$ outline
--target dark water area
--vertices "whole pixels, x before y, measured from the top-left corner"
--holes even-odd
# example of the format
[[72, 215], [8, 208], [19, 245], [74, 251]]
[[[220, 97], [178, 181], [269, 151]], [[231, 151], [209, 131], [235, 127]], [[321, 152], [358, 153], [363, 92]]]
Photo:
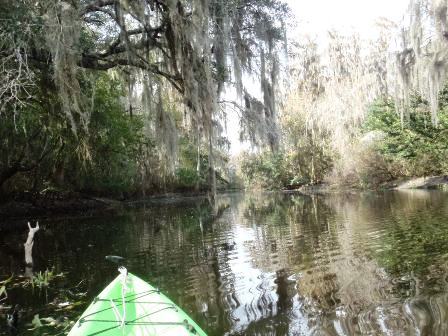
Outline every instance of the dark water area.
[[[273, 193], [224, 195], [220, 197], [218, 216], [212, 216], [210, 206], [202, 199], [191, 199], [187, 202], [164, 202], [142, 205], [109, 217], [75, 218], [42, 221], [35, 240], [33, 269], [25, 270], [23, 246], [27, 235], [26, 223], [16, 223], [14, 231], [8, 223], [0, 224], [0, 282], [14, 274], [15, 280], [6, 286], [8, 297], [0, 302], [0, 334], [7, 334], [5, 316], [8, 306], [21, 306], [20, 335], [64, 335], [69, 329], [68, 321], [76, 320], [89, 303], [117, 274], [117, 266], [104, 260], [106, 255], [125, 256], [128, 270], [157, 286], [189, 314], [210, 335], [448, 335], [448, 193], [440, 191], [417, 191], [306, 196]], [[46, 289], [23, 285], [29, 276], [48, 269], [64, 275], [52, 279]], [[31, 322], [37, 313], [44, 326], [34, 328]]]

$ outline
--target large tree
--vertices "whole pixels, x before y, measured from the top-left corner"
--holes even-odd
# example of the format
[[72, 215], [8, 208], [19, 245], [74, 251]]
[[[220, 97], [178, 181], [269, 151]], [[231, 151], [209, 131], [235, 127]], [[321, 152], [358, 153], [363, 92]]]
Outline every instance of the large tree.
[[[212, 150], [216, 137], [213, 130], [219, 125], [220, 96], [226, 83], [235, 84], [238, 94], [246, 98], [243, 113], [245, 129], [253, 133], [250, 137], [265, 140], [274, 148], [277, 136], [273, 130], [276, 116], [274, 99], [278, 68], [278, 54], [285, 39], [283, 19], [289, 10], [281, 0], [220, 0], [216, 1], [198, 0], [39, 0], [24, 0], [14, 2], [2, 1], [0, 12], [0, 70], [3, 80], [0, 86], [0, 112], [2, 118], [15, 116], [36, 97], [33, 89], [42, 77], [48, 80], [45, 85], [57, 94], [58, 108], [74, 133], [88, 131], [91, 111], [89, 95], [81, 90], [82, 83], [89, 79], [92, 72], [114, 69], [126, 84], [129, 98], [138, 90], [147, 95], [145, 100], [160, 105], [160, 91], [167, 87], [166, 82], [180, 96], [187, 107], [186, 114], [190, 127], [198, 131], [198, 137], [206, 138], [210, 148], [210, 171], [214, 171]], [[247, 94], [242, 77], [246, 73], [255, 73], [260, 80], [260, 89], [265, 99], [261, 102]], [[168, 120], [159, 109], [157, 120]], [[129, 103], [129, 114], [133, 114], [133, 105]]]
[[[276, 60], [277, 45], [283, 38], [281, 21], [287, 11], [287, 6], [277, 0], [256, 0], [210, 1], [200, 0], [181, 1], [171, 0], [136, 0], [58, 1], [54, 0], [34, 1], [23, 1], [2, 3], [0, 53], [4, 72], [10, 75], [3, 85], [25, 84], [25, 81], [12, 83], [26, 74], [17, 72], [29, 70], [30, 60], [36, 66], [52, 66], [55, 81], [63, 98], [72, 103], [66, 112], [73, 113], [80, 107], [77, 99], [77, 77], [79, 69], [105, 70], [115, 68], [130, 71], [139, 69], [150, 75], [163, 77], [180, 93], [185, 97], [187, 105], [195, 112], [207, 115], [211, 99], [221, 92], [223, 83], [231, 79], [228, 62], [233, 61], [233, 77], [241, 90], [241, 72], [272, 69]], [[19, 99], [19, 95], [5, 89], [1, 101], [6, 102], [5, 97]], [[262, 72], [261, 79], [265, 81], [275, 81]]]

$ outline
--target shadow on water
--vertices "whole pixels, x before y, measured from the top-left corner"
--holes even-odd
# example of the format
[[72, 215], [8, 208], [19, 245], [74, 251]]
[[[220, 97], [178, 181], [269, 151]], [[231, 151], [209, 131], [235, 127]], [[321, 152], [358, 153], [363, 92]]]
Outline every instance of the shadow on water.
[[[213, 211], [203, 199], [148, 205], [126, 210], [120, 216], [60, 220], [41, 223], [41, 230], [37, 233], [34, 248], [34, 273], [53, 268], [55, 275], [63, 272], [64, 276], [51, 283], [45, 291], [17, 285], [8, 288], [8, 299], [0, 302], [3, 306], [19, 304], [21, 308], [21, 335], [43, 334], [41, 330], [29, 331], [34, 316], [61, 321], [74, 320], [94, 297], [116, 274], [115, 266], [104, 261], [105, 255], [118, 255], [126, 257], [129, 269], [158, 287], [182, 307], [211, 335], [338, 335], [361, 334], [410, 335], [443, 335], [448, 333], [448, 194], [437, 191], [396, 192], [313, 196], [269, 193], [257, 194], [230, 194], [221, 196], [218, 211]], [[21, 231], [4, 230], [0, 242], [0, 281], [14, 274], [18, 277], [24, 274], [23, 243], [26, 238], [26, 223]], [[49, 335], [62, 334], [67, 323], [55, 323], [44, 331]]]

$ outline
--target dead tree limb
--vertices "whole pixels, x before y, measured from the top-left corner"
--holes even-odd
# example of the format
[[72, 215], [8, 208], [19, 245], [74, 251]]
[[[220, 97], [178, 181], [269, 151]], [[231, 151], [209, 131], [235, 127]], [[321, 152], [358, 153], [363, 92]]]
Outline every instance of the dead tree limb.
[[27, 239], [24, 245], [25, 253], [25, 262], [27, 266], [32, 266], [33, 264], [32, 250], [34, 242], [34, 236], [39, 229], [39, 225], [38, 221], [35, 228], [31, 227], [31, 225], [29, 221], [28, 224], [29, 231]]

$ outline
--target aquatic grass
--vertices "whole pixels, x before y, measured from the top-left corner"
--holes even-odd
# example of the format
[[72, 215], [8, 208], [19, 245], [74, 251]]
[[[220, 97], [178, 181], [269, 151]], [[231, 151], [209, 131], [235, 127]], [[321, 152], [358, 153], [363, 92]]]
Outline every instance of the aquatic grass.
[[7, 299], [8, 297], [6, 289], [6, 285], [12, 281], [13, 277], [13, 275], [11, 275], [11, 277], [5, 280], [1, 281], [0, 282], [0, 302], [1, 302]]
[[51, 282], [53, 282], [56, 278], [65, 276], [64, 275], [63, 273], [56, 274], [54, 271], [54, 267], [50, 270], [47, 269], [43, 272], [40, 271], [34, 274], [33, 274], [32, 278], [25, 281], [24, 283], [24, 287], [26, 287], [30, 285], [33, 289], [37, 287], [38, 289], [48, 288]]

